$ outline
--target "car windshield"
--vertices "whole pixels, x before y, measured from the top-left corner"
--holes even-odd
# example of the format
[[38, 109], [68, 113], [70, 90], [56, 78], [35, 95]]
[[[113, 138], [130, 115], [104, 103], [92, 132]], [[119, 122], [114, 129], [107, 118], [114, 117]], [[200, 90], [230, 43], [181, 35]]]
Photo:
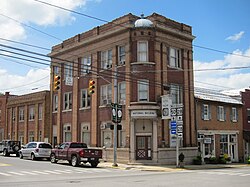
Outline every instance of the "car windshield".
[[47, 148], [52, 149], [52, 146], [49, 144], [41, 143], [43, 144], [39, 144], [39, 148]]
[[11, 141], [9, 142], [11, 146], [15, 145], [19, 145], [19, 142], [17, 141]]
[[87, 145], [84, 143], [71, 143], [70, 146], [70, 148], [87, 148]]

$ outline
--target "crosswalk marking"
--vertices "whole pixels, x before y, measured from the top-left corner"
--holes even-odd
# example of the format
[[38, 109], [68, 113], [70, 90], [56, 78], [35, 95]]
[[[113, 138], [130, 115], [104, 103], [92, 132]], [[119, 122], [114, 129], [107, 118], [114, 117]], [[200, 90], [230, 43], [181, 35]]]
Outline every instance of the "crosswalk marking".
[[38, 173], [36, 173], [25, 171], [21, 171], [19, 172], [31, 175], [38, 175]]
[[60, 173], [55, 171], [45, 170], [43, 171], [47, 173], [58, 174], [62, 174]]
[[9, 176], [11, 176], [11, 174], [4, 173], [0, 172], [0, 175]]
[[38, 171], [31, 171], [39, 174], [49, 174], [49, 173]]
[[56, 172], [68, 173], [72, 173], [74, 171], [68, 170], [53, 170]]
[[18, 172], [10, 172], [12, 171], [8, 172], [8, 173], [17, 175], [24, 176], [22, 175], [26, 175]]

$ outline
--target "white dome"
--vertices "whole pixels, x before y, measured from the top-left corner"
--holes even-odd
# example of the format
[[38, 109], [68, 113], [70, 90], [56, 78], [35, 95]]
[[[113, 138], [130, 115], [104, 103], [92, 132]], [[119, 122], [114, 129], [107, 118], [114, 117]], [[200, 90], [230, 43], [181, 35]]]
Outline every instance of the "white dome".
[[139, 19], [135, 21], [135, 25], [133, 26], [138, 27], [153, 27], [153, 23], [149, 20], [144, 18], [144, 15], [142, 14], [140, 19]]

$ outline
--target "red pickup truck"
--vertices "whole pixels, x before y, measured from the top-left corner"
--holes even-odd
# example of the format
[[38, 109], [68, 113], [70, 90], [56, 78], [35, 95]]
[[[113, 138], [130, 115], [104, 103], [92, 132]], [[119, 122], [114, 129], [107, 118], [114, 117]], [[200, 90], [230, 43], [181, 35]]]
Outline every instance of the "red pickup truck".
[[52, 149], [50, 157], [51, 163], [57, 163], [59, 159], [60, 160], [67, 160], [71, 165], [75, 167], [79, 165], [81, 162], [85, 163], [89, 162], [90, 163], [92, 167], [97, 167], [97, 166], [99, 163], [99, 159], [103, 158], [102, 157], [102, 151], [101, 149], [87, 148], [87, 146], [85, 143], [77, 142], [65, 142], [56, 147], [57, 148]]

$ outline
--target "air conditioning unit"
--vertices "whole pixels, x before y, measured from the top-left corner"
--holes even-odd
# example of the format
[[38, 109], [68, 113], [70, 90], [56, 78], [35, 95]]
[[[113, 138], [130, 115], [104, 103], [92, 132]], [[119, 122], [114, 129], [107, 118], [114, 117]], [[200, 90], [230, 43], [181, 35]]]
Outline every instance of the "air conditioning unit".
[[106, 129], [107, 124], [106, 123], [102, 123], [100, 126], [101, 131], [102, 130]]
[[106, 67], [108, 68], [106, 69], [112, 68], [112, 64], [108, 64]]
[[125, 60], [121, 61], [120, 60], [119, 65], [124, 65], [125, 64]]
[[67, 125], [69, 126], [64, 126], [64, 131], [70, 131], [71, 130], [71, 126]]

